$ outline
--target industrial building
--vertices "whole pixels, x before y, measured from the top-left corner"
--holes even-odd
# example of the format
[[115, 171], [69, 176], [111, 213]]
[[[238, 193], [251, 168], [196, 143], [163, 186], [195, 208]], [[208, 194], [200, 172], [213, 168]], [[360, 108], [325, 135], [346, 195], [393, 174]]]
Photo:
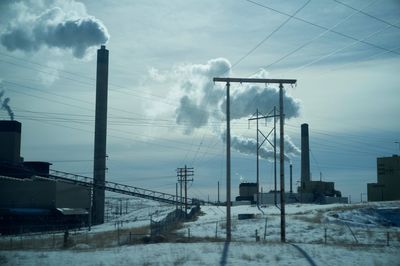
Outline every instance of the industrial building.
[[0, 121], [0, 165], [0, 234], [7, 234], [46, 230], [53, 229], [62, 229], [80, 226], [87, 224], [89, 216], [91, 201], [91, 191], [87, 188], [73, 184], [49, 179], [50, 174], [49, 169], [51, 164], [47, 162], [27, 162], [20, 156], [21, 140], [21, 122], [8, 121]]
[[391, 157], [385, 157], [377, 158], [377, 183], [367, 183], [367, 191], [368, 201], [387, 201], [400, 200], [400, 158], [398, 155], [394, 155]]
[[239, 186], [239, 196], [236, 197], [236, 201], [248, 201], [254, 203], [254, 195], [257, 194], [257, 183], [240, 183]]
[[[308, 124], [301, 124], [301, 172], [300, 185], [297, 189], [297, 193], [293, 193], [292, 188], [292, 166], [290, 170], [290, 192], [285, 192], [285, 203], [294, 203], [298, 202], [305, 203], [317, 203], [321, 204], [342, 203], [347, 203], [349, 198], [341, 196], [341, 192], [335, 189], [334, 182], [328, 182], [320, 180], [316, 181], [311, 180], [310, 167], [309, 133]], [[267, 193], [259, 193], [259, 204], [265, 205], [266, 204], [280, 204], [280, 191], [271, 191]], [[252, 202], [257, 202], [257, 189], [249, 189], [245, 182], [239, 185], [240, 191], [240, 196], [235, 199], [238, 201], [247, 200], [247, 193], [253, 193], [253, 198]], [[246, 189], [246, 193], [241, 190], [242, 185]], [[257, 184], [255, 183], [247, 183], [250, 184]]]

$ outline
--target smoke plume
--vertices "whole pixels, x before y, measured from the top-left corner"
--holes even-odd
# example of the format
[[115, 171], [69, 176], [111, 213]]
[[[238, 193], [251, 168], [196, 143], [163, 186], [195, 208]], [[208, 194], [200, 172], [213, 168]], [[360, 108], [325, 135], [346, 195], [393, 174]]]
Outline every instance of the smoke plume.
[[[257, 144], [255, 139], [245, 137], [232, 135], [231, 138], [231, 148], [243, 154], [251, 155], [255, 155], [257, 154], [256, 150]], [[289, 162], [291, 157], [300, 155], [300, 150], [293, 143], [287, 134], [284, 141], [285, 153], [285, 160]], [[259, 150], [259, 157], [270, 161], [274, 161], [274, 154], [273, 147], [268, 144], [269, 143], [265, 143]], [[277, 157], [279, 160], [279, 137], [277, 140]], [[221, 136], [221, 139], [225, 142], [226, 140], [226, 136], [224, 132]]]
[[9, 107], [10, 98], [8, 97], [4, 98], [4, 100], [2, 99], [4, 95], [4, 90], [3, 90], [1, 91], [0, 92], [0, 109], [7, 111], [8, 114], [11, 120], [14, 120], [14, 114], [10, 106]]
[[[194, 130], [207, 125], [210, 120], [221, 121], [225, 118], [226, 102], [226, 94], [224, 86], [220, 84], [214, 84], [212, 80], [215, 77], [230, 74], [231, 63], [227, 60], [222, 58], [218, 58], [209, 61], [205, 64], [187, 65], [176, 67], [171, 73], [161, 74], [156, 70], [152, 69], [152, 74], [155, 79], [166, 81], [167, 76], [174, 76], [178, 81], [178, 89], [180, 97], [179, 105], [176, 109], [176, 123], [185, 126], [184, 133], [189, 134]], [[253, 114], [257, 108], [268, 112], [279, 104], [279, 93], [276, 88], [264, 87], [253, 85], [243, 84], [233, 90], [231, 96], [231, 120], [247, 118]], [[289, 119], [298, 116], [300, 107], [299, 101], [293, 98], [285, 92], [284, 94], [285, 118]]]
[[[231, 63], [226, 59], [220, 58], [210, 60], [205, 64], [182, 65], [176, 66], [171, 70], [163, 73], [155, 69], [150, 69], [150, 75], [152, 79], [165, 84], [170, 84], [173, 97], [179, 99], [179, 104], [175, 111], [176, 123], [183, 126], [185, 134], [191, 134], [194, 130], [199, 129], [211, 124], [214, 126], [212, 130], [225, 142], [224, 126], [226, 105], [226, 91], [225, 84], [213, 84], [213, 77], [219, 77], [230, 74]], [[232, 87], [231, 98], [231, 119], [235, 120], [244, 118], [248, 118], [254, 113], [257, 108], [261, 111], [267, 113], [272, 109], [279, 104], [279, 92], [277, 88], [244, 84]], [[231, 147], [243, 154], [256, 154], [256, 142], [254, 139], [232, 135], [231, 142]], [[285, 119], [289, 119], [299, 115], [300, 105], [299, 101], [288, 95], [285, 91], [284, 96]], [[286, 159], [289, 160], [289, 156], [294, 156], [299, 154], [299, 149], [291, 142], [289, 137], [285, 135], [285, 149]], [[260, 149], [260, 157], [269, 160], [273, 159], [273, 151], [266, 145]], [[267, 74], [265, 71], [261, 71], [258, 78], [265, 78]]]
[[7, 23], [0, 21], [7, 25], [1, 25], [4, 29], [0, 34], [0, 43], [10, 51], [20, 50], [28, 52], [37, 51], [43, 47], [66, 49], [70, 49], [75, 57], [80, 58], [84, 57], [87, 50], [91, 47], [106, 43], [109, 38], [108, 31], [101, 21], [87, 14], [85, 6], [81, 3], [73, 1], [59, 0], [54, 0], [50, 1], [46, 1], [46, 6], [40, 1], [27, 1], [21, 2], [17, 1], [13, 2], [9, 1], [9, 5], [3, 4], [4, 11], [0, 11], [0, 16], [7, 12], [14, 14]]

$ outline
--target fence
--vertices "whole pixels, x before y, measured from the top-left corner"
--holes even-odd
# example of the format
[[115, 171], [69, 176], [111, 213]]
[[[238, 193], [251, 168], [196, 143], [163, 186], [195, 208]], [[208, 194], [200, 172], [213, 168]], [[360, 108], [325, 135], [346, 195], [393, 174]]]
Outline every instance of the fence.
[[[400, 247], [400, 228], [392, 227], [369, 227], [371, 228], [352, 226], [345, 223], [341, 224], [321, 223], [296, 224], [288, 222], [286, 228], [286, 236], [287, 242], [295, 243], [322, 244], [351, 245], [389, 246]], [[256, 218], [243, 221], [234, 218], [232, 221], [232, 241], [243, 241], [280, 242], [280, 224], [276, 221], [271, 221], [267, 218]], [[207, 229], [203, 227], [200, 233], [201, 237], [206, 238], [213, 238], [216, 240], [224, 239], [226, 232], [225, 228], [226, 220], [208, 221]], [[196, 237], [199, 232], [191, 230], [192, 237]], [[181, 229], [180, 233], [184, 234], [186, 229]]]
[[[184, 220], [184, 213], [179, 211], [173, 211], [160, 221], [151, 220], [147, 226], [132, 229], [125, 226], [124, 222], [120, 221], [114, 224], [114, 230], [103, 232], [92, 232], [84, 230], [72, 230], [65, 237], [65, 231], [30, 234], [25, 234], [17, 236], [0, 236], [0, 250], [19, 249], [34, 249], [87, 248], [110, 247], [128, 244], [145, 243], [158, 236], [165, 236], [164, 241], [224, 241], [226, 232], [225, 220], [218, 219], [205, 221], [197, 224], [179, 223]], [[400, 227], [366, 227], [356, 226], [346, 223], [322, 223], [314, 221], [296, 218], [287, 219], [286, 234], [287, 243], [301, 243], [335, 245], [356, 245], [400, 247]], [[254, 242], [259, 241], [265, 243], [280, 242], [280, 228], [279, 217], [275, 216], [262, 217], [258, 216], [252, 219], [240, 220], [236, 217], [232, 217], [232, 241]]]
[[103, 232], [78, 231], [50, 232], [39, 234], [27, 234], [15, 236], [4, 236], [0, 237], [0, 250], [29, 249], [42, 249], [46, 250], [67, 248], [82, 249], [112, 247], [129, 244], [143, 243], [143, 238], [150, 236], [148, 227], [131, 229], [118, 228], [116, 230]]
[[147, 243], [162, 235], [175, 235], [171, 231], [177, 228], [178, 224], [186, 219], [190, 219], [201, 209], [195, 206], [187, 216], [183, 211], [176, 210], [168, 214], [165, 218], [160, 221], [155, 221], [151, 219], [149, 225], [136, 228], [126, 228], [123, 226], [132, 220], [122, 221], [118, 221], [114, 223], [114, 230], [101, 232], [96, 232], [85, 230], [76, 229], [70, 230], [61, 230], [49, 232], [44, 232], [5, 236], [0, 236], [0, 250], [27, 249], [42, 249], [46, 250], [51, 249], [71, 248], [80, 249], [85, 249], [105, 247], [111, 247], [129, 244]]

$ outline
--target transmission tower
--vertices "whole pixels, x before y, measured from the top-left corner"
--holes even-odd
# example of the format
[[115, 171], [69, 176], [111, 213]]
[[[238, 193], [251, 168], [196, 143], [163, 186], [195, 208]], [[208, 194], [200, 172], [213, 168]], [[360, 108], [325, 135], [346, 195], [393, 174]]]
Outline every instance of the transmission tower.
[[[259, 152], [263, 144], [267, 141], [272, 147], [274, 151], [274, 197], [275, 205], [277, 205], [277, 199], [276, 190], [277, 192], [276, 183], [276, 116], [277, 118], [276, 111], [276, 107], [274, 107], [267, 115], [263, 115], [257, 108], [255, 113], [248, 119], [249, 123], [249, 129], [250, 127], [250, 121], [256, 120], [256, 143], [257, 141], [256, 148], [256, 166], [257, 188], [257, 206], [259, 207], [260, 203], [259, 196], [260, 189], [259, 174]], [[274, 118], [274, 125], [267, 135], [264, 135], [262, 131], [259, 128], [259, 119], [263, 119], [267, 120], [269, 118]], [[268, 139], [273, 132], [274, 138], [274, 144]], [[263, 138], [263, 139], [260, 145], [259, 138], [260, 134]]]

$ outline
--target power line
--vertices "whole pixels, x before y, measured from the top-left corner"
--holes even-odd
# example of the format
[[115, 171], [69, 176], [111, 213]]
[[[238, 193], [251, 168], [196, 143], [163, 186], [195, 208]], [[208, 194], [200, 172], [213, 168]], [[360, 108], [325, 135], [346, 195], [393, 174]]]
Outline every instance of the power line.
[[[336, 34], [341, 36], [355, 41], [359, 41], [362, 43], [367, 45], [378, 49], [387, 51], [400, 56], [400, 52], [398, 52], [394, 50], [388, 49], [379, 45], [364, 41], [362, 41], [357, 38], [344, 33], [329, 29], [329, 28], [310, 21], [294, 16], [293, 19], [300, 21], [305, 23]], [[291, 16], [291, 15], [282, 11], [275, 9], [263, 4], [261, 4], [252, 0], [244, 0], [246, 1], [253, 4], [261, 7], [275, 12], [286, 16]]]
[[[18, 64], [16, 63], [3, 60], [0, 59], [0, 61], [6, 63], [19, 67], [31, 70], [53, 76], [66, 79], [78, 83], [92, 87], [94, 86], [95, 79], [93, 78], [81, 75], [81, 74], [68, 71], [58, 68], [50, 66], [46, 66], [42, 64], [32, 61], [17, 57], [5, 54], [0, 52], [0, 55], [7, 56], [14, 59], [27, 62], [43, 67], [50, 69], [53, 69], [59, 72], [63, 72], [67, 74], [84, 78], [88, 80], [93, 81], [93, 83], [89, 83], [69, 77], [45, 71], [27, 66]], [[166, 100], [164, 96], [161, 96], [144, 91], [137, 91], [136, 94], [127, 93], [126, 91], [122, 92], [118, 90], [110, 90], [110, 92], [119, 93], [130, 95], [141, 98], [156, 102], [153, 98], [154, 97], [159, 99], [159, 102], [173, 106], [175, 106], [175, 103]], [[110, 87], [116, 87], [121, 89], [128, 90], [128, 88], [111, 82], [109, 82]], [[130, 88], [129, 91], [136, 91]]]
[[350, 5], [337, 0], [332, 0], [335, 2], [339, 4], [349, 8], [358, 12], [364, 15], [369, 17], [386, 24], [396, 28], [400, 29], [400, 27], [389, 22], [378, 17], [372, 15], [361, 10], [357, 9]]
[[[325, 31], [319, 34], [310, 40], [301, 45], [273, 62], [264, 67], [263, 68], [263, 69], [267, 69], [276, 64], [282, 61], [300, 50], [306, 47], [329, 32], [333, 32], [333, 29], [340, 25], [358, 13], [358, 11], [351, 14], [342, 20], [331, 27], [326, 29]], [[370, 2], [365, 8], [369, 7], [371, 5], [377, 1], [373, 1], [375, 2]], [[364, 40], [359, 40], [356, 42], [361, 42]], [[251, 75], [253, 75], [259, 72], [259, 71], [256, 72]]]
[[[348, 45], [347, 45], [344, 47], [337, 49], [330, 53], [322, 56], [312, 61], [294, 69], [295, 70], [289, 71], [289, 73], [301, 70], [320, 61], [329, 57], [337, 53], [355, 45], [359, 43], [359, 41], [355, 41]], [[386, 30], [392, 26], [389, 25], [382, 29], [372, 33], [362, 39], [363, 40], [365, 40], [373, 36]]]
[[235, 62], [234, 62], [230, 68], [231, 70], [246, 58], [257, 49], [264, 43], [268, 40], [285, 25], [298, 13], [303, 9], [309, 4], [311, 0], [309, 0], [304, 4], [291, 15], [282, 23], [274, 30], [263, 39], [251, 49], [244, 55]]

